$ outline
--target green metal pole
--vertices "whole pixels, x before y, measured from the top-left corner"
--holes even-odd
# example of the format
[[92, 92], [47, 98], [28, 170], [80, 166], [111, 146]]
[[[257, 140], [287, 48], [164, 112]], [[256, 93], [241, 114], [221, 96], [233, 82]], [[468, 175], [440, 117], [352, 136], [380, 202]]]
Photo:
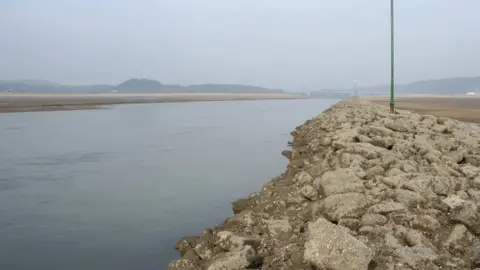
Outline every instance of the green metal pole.
[[394, 92], [395, 88], [394, 67], [394, 0], [390, 0], [391, 30], [391, 72], [390, 93], [390, 112], [393, 113], [395, 112], [395, 105]]

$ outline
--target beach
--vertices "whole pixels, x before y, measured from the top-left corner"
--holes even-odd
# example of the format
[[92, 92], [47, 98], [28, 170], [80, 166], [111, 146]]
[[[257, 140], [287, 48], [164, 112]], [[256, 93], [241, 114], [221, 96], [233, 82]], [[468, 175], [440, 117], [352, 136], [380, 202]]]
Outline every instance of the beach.
[[94, 94], [42, 94], [20, 93], [0, 93], [0, 113], [11, 112], [46, 111], [76, 110], [93, 109], [101, 108], [105, 106], [119, 104], [144, 103], [184, 102], [217, 101], [263, 100], [266, 99], [299, 99], [304, 97], [300, 95], [288, 94], [266, 93], [151, 93], [129, 94], [124, 93]]
[[[398, 96], [395, 100], [395, 109], [408, 110], [423, 114], [427, 114], [442, 117], [447, 117], [468, 122], [480, 123], [480, 95], [465, 96], [457, 95], [407, 95], [403, 96]], [[382, 105], [389, 106], [389, 97], [363, 97], [361, 98]]]

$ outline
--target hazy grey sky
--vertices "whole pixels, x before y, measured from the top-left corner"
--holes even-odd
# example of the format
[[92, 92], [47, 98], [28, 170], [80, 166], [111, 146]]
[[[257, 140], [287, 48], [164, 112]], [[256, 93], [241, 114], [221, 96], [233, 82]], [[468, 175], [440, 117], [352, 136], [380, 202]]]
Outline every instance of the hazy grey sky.
[[[298, 90], [327, 87], [350, 87], [355, 79], [360, 86], [389, 82], [389, 0], [189, 0], [0, 0], [0, 79], [41, 78], [69, 84], [114, 83], [133, 77], [157, 79], [164, 83], [188, 84], [209, 82], [216, 83], [241, 83]], [[401, 82], [443, 77], [480, 75], [480, 0], [396, 0], [397, 80]]]

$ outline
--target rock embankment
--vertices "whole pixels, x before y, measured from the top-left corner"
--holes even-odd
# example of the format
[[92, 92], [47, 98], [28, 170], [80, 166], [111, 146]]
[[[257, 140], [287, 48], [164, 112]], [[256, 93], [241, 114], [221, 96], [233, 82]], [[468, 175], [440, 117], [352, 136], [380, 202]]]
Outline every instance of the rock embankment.
[[403, 112], [391, 115], [386, 107], [359, 101], [346, 101], [338, 104], [293, 130], [292, 150], [283, 153], [290, 161], [285, 173], [265, 184], [261, 191], [233, 203], [234, 215], [212, 229], [206, 229], [200, 236], [186, 237], [177, 243], [176, 247], [182, 258], [169, 263], [169, 270], [192, 269], [327, 269], [333, 270], [392, 269], [480, 269], [480, 127], [449, 119]]

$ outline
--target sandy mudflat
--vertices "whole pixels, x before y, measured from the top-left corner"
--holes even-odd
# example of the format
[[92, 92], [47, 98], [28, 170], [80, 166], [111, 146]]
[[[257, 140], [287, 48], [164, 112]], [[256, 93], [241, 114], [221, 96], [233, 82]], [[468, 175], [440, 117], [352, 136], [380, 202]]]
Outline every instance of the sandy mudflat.
[[218, 101], [252, 100], [267, 99], [298, 99], [303, 97], [299, 95], [283, 94], [275, 94], [263, 93], [259, 94], [249, 93], [184, 93], [158, 94], [154, 93], [150, 94], [123, 94], [117, 93], [113, 94], [39, 94], [17, 93], [0, 93], [0, 112], [50, 111], [63, 110], [70, 110], [91, 109], [100, 108], [104, 105], [124, 104], [133, 103], [151, 103], [174, 102]]
[[[468, 122], [480, 123], [480, 95], [471, 96], [449, 95], [410, 95], [406, 96], [400, 96], [396, 98], [396, 108], [413, 111], [418, 113], [451, 118]], [[387, 106], [389, 105], [389, 97], [364, 97], [364, 99], [371, 101], [375, 103]]]

